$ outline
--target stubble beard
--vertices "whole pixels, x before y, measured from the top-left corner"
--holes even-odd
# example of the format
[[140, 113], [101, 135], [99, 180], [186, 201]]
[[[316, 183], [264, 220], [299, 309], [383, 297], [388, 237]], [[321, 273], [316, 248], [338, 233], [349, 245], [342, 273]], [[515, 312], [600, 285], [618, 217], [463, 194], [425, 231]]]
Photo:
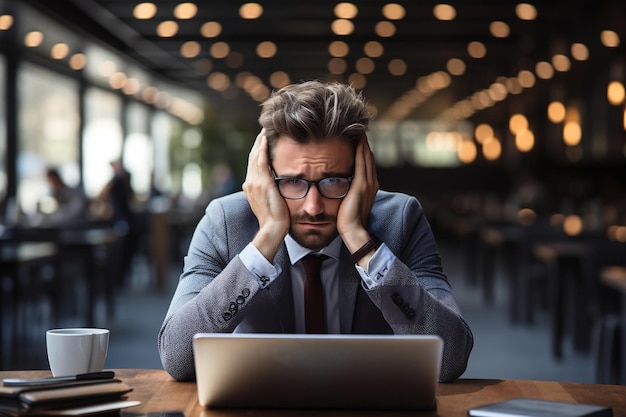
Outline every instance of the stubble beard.
[[335, 218], [326, 214], [316, 216], [310, 216], [304, 215], [292, 216], [292, 226], [290, 229], [289, 233], [294, 240], [300, 245], [311, 250], [318, 251], [327, 246], [335, 239], [339, 232], [334, 228], [332, 232], [325, 232], [316, 230], [312, 230], [304, 232], [294, 229], [293, 225], [298, 222], [305, 221], [315, 222], [316, 221], [329, 221], [336, 224], [336, 218]]

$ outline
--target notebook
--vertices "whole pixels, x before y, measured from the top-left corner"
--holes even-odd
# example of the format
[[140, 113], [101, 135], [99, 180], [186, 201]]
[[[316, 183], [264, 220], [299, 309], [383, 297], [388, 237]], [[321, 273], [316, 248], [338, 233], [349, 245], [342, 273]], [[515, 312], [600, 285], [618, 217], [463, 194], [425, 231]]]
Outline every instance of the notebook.
[[594, 405], [542, 400], [527, 398], [515, 398], [474, 408], [468, 411], [468, 416], [481, 417], [610, 417], [613, 415], [611, 407]]
[[195, 334], [193, 345], [199, 404], [209, 408], [370, 409], [405, 410], [426, 410], [435, 408], [443, 345], [442, 339], [434, 335], [332, 335], [213, 333]]

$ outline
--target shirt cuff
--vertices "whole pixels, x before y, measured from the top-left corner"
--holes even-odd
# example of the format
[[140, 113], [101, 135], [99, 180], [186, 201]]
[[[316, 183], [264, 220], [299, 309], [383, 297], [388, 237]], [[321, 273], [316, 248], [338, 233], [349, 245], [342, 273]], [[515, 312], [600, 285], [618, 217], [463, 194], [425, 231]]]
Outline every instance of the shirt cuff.
[[260, 286], [263, 288], [267, 287], [283, 271], [279, 265], [274, 265], [266, 259], [252, 243], [249, 243], [242, 251], [239, 255], [241, 261], [248, 270], [258, 281]]
[[390, 268], [392, 263], [395, 259], [395, 256], [391, 250], [387, 247], [385, 243], [382, 243], [368, 262], [367, 271], [357, 264], [355, 264], [356, 268], [362, 279], [366, 289], [373, 289], [381, 284]]

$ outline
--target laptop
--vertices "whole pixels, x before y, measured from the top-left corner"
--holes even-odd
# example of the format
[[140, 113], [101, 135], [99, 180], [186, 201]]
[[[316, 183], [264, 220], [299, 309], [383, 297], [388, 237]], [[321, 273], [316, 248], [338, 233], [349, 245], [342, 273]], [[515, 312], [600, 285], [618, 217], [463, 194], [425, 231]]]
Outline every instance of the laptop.
[[320, 335], [285, 334], [202, 333], [194, 335], [193, 346], [199, 404], [208, 408], [350, 409], [427, 410], [435, 408], [443, 345], [442, 339], [434, 335]]

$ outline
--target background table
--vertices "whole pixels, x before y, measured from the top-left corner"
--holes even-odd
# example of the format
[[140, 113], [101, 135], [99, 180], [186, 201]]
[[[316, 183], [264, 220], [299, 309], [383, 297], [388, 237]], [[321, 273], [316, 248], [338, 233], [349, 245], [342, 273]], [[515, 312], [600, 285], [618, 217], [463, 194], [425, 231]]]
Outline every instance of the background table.
[[[520, 397], [611, 406], [615, 417], [626, 417], [626, 386], [554, 382], [546, 381], [460, 379], [456, 383], [439, 385], [437, 397], [437, 410], [422, 412], [408, 411], [404, 412], [349, 410], [254, 410], [247, 409], [237, 410], [205, 410], [197, 402], [196, 384], [192, 382], [176, 382], [163, 370], [153, 370], [119, 369], [115, 371], [117, 377], [132, 387], [133, 391], [129, 395], [129, 399], [141, 401], [141, 405], [123, 410], [120, 417], [131, 417], [150, 412], [181, 411], [188, 417], [263, 416], [271, 417], [324, 416], [360, 417], [397, 416], [417, 416], [466, 417], [468, 409], [488, 403], [516, 397]], [[38, 377], [51, 375], [48, 371], [0, 371], [0, 378], [19, 377]]]

